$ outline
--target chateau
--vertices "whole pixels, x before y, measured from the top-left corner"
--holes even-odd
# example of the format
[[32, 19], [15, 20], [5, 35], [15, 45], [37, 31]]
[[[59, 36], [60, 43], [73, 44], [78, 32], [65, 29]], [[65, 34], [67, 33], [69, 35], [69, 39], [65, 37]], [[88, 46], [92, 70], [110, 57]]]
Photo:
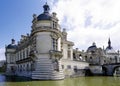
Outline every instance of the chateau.
[[[108, 43], [108, 47], [107, 45], [106, 49], [102, 48], [98, 48], [94, 42], [90, 47], [88, 47], [87, 51], [79, 51], [78, 48], [74, 49], [73, 50], [74, 43], [70, 41], [67, 40], [67, 34], [66, 29], [62, 29], [59, 24], [58, 22], [58, 18], [55, 16], [57, 15], [54, 11], [51, 15], [49, 12], [50, 9], [48, 4], [47, 3], [43, 6], [44, 12], [39, 15], [33, 14], [33, 18], [32, 23], [31, 30], [30, 34], [25, 35], [21, 35], [21, 37], [20, 41], [16, 44], [14, 39], [11, 40], [11, 44], [7, 45], [5, 54], [6, 56], [6, 61], [7, 65], [6, 70], [6, 75], [12, 75], [29, 77], [29, 78], [41, 80], [56, 80], [63, 79], [66, 77], [71, 77], [84, 76], [88, 74], [89, 73], [88, 69], [89, 70], [94, 74], [103, 74], [105, 69], [106, 73], [109, 75], [113, 75], [115, 68], [119, 73], [120, 71], [120, 64], [119, 66], [120, 60], [120, 56], [119, 49], [117, 53], [111, 45], [111, 41], [109, 37]], [[112, 70], [108, 70], [113, 66]], [[114, 64], [118, 63], [117, 64], [117, 65]], [[108, 71], [106, 71], [107, 68]], [[113, 64], [112, 66], [110, 65]], [[108, 66], [103, 66], [106, 65]]]
[[21, 35], [21, 37], [20, 41], [16, 44], [14, 39], [11, 40], [11, 44], [7, 45], [6, 48], [6, 53], [5, 51], [7, 66], [6, 71], [6, 75], [13, 75], [29, 77], [33, 79], [52, 80], [56, 80], [63, 79], [66, 77], [71, 77], [76, 75], [77, 76], [81, 76], [85, 75], [84, 70], [88, 69], [89, 67], [89, 63], [85, 62], [84, 59], [79, 59], [81, 58], [79, 54], [78, 56], [75, 51], [73, 49], [74, 43], [70, 41], [67, 40], [67, 33], [65, 29], [61, 29], [60, 25], [58, 23], [58, 18], [56, 17], [56, 13], [54, 13], [50, 14], [49, 11], [50, 9], [46, 2], [46, 4], [42, 7], [44, 8], [44, 12], [37, 16], [35, 13], [33, 16], [32, 26], [31, 33], [26, 35]]

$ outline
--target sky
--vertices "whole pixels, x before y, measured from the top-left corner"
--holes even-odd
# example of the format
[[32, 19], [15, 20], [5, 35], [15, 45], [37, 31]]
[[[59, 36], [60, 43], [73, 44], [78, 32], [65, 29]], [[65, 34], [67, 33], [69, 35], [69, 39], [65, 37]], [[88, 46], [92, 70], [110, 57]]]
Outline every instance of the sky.
[[93, 42], [95, 42], [97, 46], [103, 48], [103, 46], [106, 48], [108, 44], [108, 40], [109, 38], [111, 39], [112, 47], [117, 51], [119, 48], [120, 50], [120, 43], [119, 39], [120, 35], [120, 0], [4, 0], [0, 0], [0, 47], [0, 60], [5, 59], [4, 53], [5, 51], [5, 45], [7, 45], [11, 43], [11, 39], [13, 38], [17, 41], [16, 42], [20, 40], [21, 35], [24, 34], [30, 33], [32, 24], [31, 22], [33, 18], [32, 16], [34, 13], [38, 15], [42, 13], [43, 11], [43, 7], [42, 7], [45, 3], [47, 1], [47, 2], [51, 9], [51, 13], [54, 12], [56, 12], [59, 20], [59, 24], [60, 24], [62, 29], [65, 27], [68, 33], [68, 40], [73, 41], [75, 45], [74, 48], [79, 48], [79, 50], [85, 50], [90, 46], [91, 46]]

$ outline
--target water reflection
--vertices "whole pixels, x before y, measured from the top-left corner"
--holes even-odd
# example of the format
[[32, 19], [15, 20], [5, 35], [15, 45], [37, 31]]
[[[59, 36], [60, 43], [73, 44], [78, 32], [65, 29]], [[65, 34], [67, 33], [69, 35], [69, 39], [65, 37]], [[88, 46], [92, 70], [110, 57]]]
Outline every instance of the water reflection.
[[0, 74], [0, 82], [22, 82], [31, 81], [31, 79], [29, 78], [23, 77], [11, 76], [13, 77], [9, 76], [6, 76], [2, 74]]
[[120, 86], [120, 77], [85, 77], [73, 78], [69, 78], [64, 80], [56, 81], [34, 81], [30, 79], [21, 77], [5, 77], [4, 75], [0, 75], [0, 86]]

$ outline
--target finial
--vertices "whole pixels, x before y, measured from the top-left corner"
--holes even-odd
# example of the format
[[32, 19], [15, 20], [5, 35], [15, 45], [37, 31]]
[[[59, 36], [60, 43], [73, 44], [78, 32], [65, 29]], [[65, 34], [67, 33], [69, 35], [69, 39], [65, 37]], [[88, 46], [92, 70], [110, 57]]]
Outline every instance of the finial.
[[49, 13], [49, 9], [50, 10], [48, 3], [47, 5], [47, 1], [43, 7], [44, 9], [44, 13]]
[[56, 17], [57, 14], [54, 12], [52, 13], [53, 17]]
[[46, 4], [47, 6], [47, 0], [46, 1], [45, 5]]
[[96, 43], [94, 41], [92, 45], [95, 46], [96, 46]]
[[63, 28], [63, 32], [66, 32], [66, 28]]
[[13, 39], [11, 39], [11, 43], [14, 44], [15, 44], [15, 40]]

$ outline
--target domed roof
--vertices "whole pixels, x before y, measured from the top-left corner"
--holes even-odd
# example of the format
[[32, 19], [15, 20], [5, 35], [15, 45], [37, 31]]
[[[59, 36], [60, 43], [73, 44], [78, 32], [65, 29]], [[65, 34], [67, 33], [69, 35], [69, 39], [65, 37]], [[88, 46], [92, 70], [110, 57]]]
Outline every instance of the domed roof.
[[106, 46], [105, 52], [108, 53], [116, 53], [112, 46], [110, 44], [107, 48]]
[[94, 43], [93, 42], [92, 46], [88, 47], [87, 52], [91, 52], [96, 50], [97, 48], [96, 44]]
[[10, 49], [16, 49], [17, 47], [16, 43], [15, 45], [15, 40], [13, 38], [11, 41], [11, 44], [10, 44], [5, 48]]
[[49, 5], [47, 5], [47, 3], [42, 7], [44, 8], [44, 12], [37, 17], [38, 22], [40, 20], [51, 20], [52, 17], [49, 13], [49, 9], [50, 11]]
[[13, 44], [9, 44], [7, 47], [7, 49], [16, 49], [17, 47], [18, 46], [14, 44], [13, 46]]
[[106, 48], [105, 52], [108, 53], [116, 53], [114, 49], [112, 47], [111, 49], [107, 48]]
[[108, 45], [105, 50], [106, 53], [116, 53], [112, 46], [111, 47], [111, 42], [109, 37]]
[[51, 16], [49, 13], [42, 13], [44, 14], [40, 14], [37, 18], [38, 22], [40, 20], [51, 20], [52, 17]]

